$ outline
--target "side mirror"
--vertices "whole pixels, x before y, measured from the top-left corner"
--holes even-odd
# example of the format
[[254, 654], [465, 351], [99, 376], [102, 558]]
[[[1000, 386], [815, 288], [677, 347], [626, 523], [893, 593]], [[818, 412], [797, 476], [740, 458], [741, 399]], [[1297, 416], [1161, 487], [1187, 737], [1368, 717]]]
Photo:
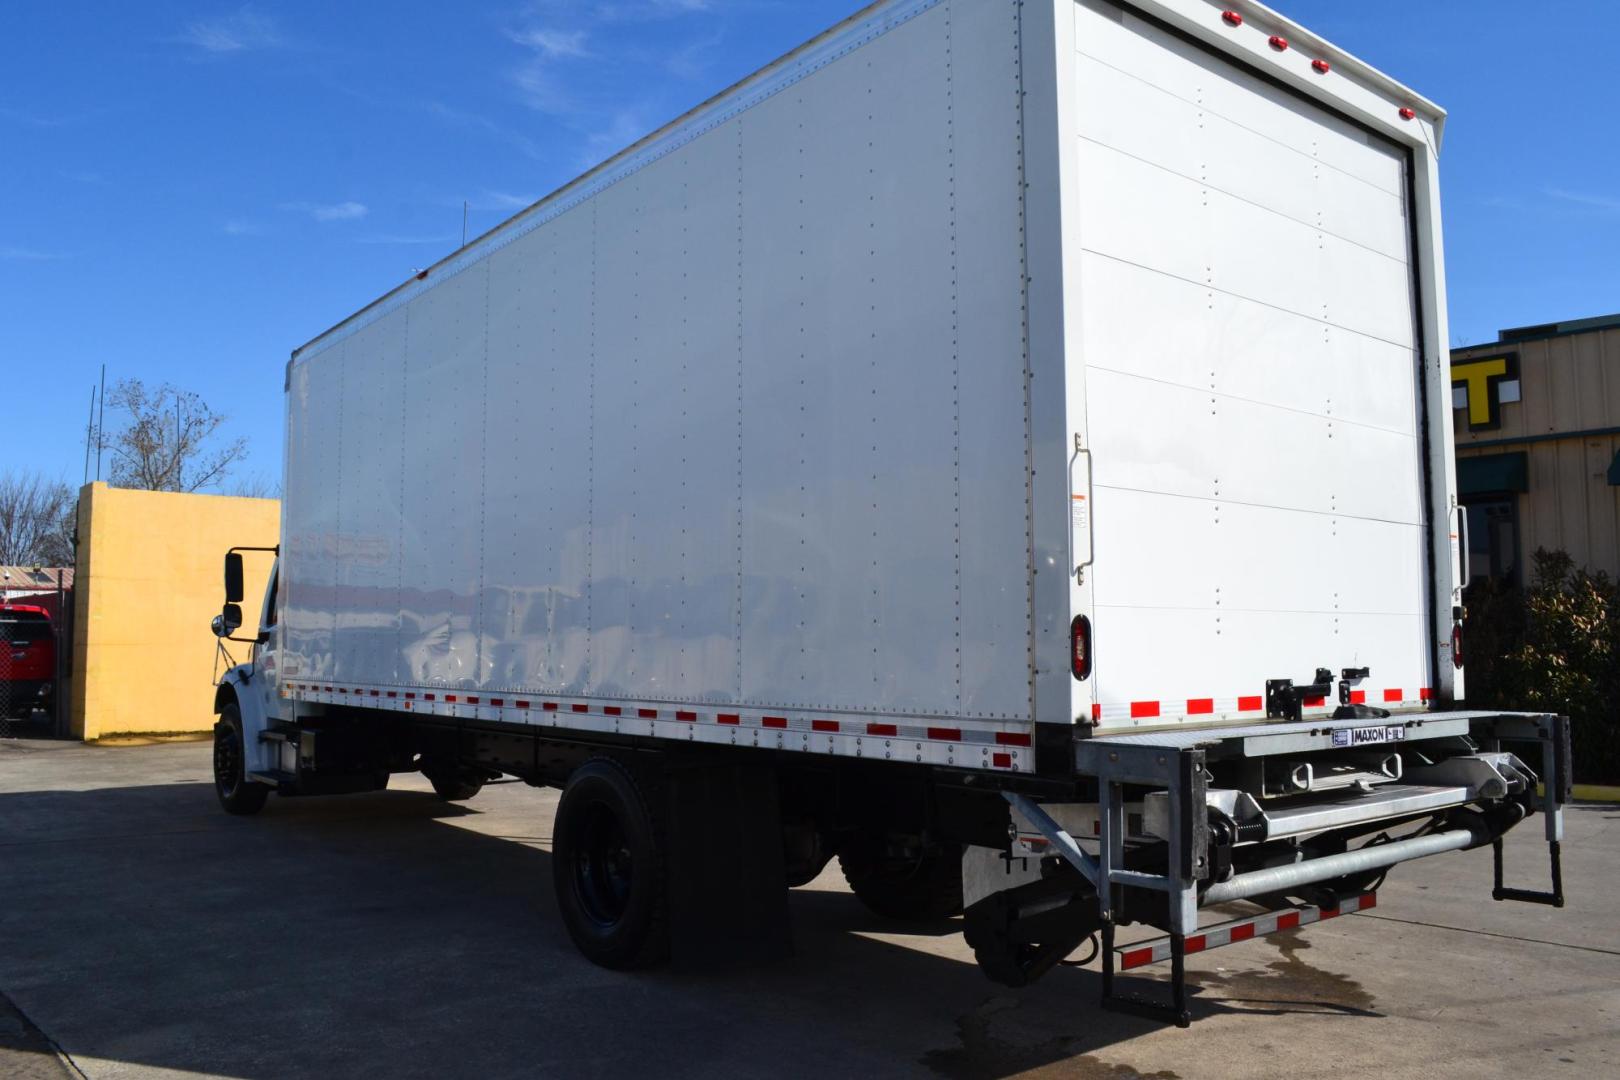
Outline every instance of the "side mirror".
[[212, 630], [216, 637], [227, 638], [234, 634], [241, 627], [243, 619], [240, 607], [233, 603], [226, 603], [223, 608], [221, 613], [212, 620]]
[[[244, 572], [242, 555], [238, 552], [229, 552], [225, 558], [224, 574], [225, 582], [225, 600], [228, 605], [240, 604], [244, 598]], [[240, 611], [236, 625], [240, 626]]]

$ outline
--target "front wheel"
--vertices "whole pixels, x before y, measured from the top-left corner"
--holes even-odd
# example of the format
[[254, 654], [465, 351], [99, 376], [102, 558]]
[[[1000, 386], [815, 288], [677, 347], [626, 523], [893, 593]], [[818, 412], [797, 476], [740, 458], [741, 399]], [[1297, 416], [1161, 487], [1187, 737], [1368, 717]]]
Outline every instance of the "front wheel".
[[214, 779], [216, 794], [222, 807], [230, 814], [245, 816], [256, 814], [264, 807], [270, 793], [270, 788], [247, 779], [245, 772], [245, 748], [239, 707], [232, 702], [223, 708], [214, 729]]
[[576, 946], [592, 963], [623, 971], [661, 963], [668, 951], [667, 895], [658, 815], [636, 776], [615, 760], [596, 757], [576, 770], [569, 780], [558, 807], [554, 829], [553, 860], [554, 885], [562, 918]]

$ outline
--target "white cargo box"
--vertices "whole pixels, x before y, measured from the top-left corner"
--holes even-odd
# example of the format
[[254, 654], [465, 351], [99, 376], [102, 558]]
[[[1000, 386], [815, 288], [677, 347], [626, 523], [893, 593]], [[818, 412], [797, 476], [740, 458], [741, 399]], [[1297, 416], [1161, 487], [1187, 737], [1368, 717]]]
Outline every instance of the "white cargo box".
[[[297, 351], [289, 368], [281, 635], [282, 689], [294, 698], [511, 723], [1023, 772], [1036, 769], [1035, 743], [1133, 726], [1265, 721], [1267, 681], [1364, 668], [1351, 700], [1387, 708], [1435, 707], [1457, 692], [1449, 641], [1458, 596], [1437, 179], [1440, 110], [1257, 4], [1233, 21], [1205, 0], [899, 0], [875, 5], [559, 191]], [[1085, 681], [1071, 674], [1071, 625], [1090, 620], [1093, 669]]]

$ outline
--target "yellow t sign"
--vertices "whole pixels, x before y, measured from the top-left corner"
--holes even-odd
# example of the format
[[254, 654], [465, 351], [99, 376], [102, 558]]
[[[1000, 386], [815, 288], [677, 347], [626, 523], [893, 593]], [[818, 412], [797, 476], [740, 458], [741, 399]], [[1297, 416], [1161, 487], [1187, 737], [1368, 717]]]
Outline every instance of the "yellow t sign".
[[1452, 363], [1453, 385], [1463, 385], [1466, 389], [1469, 424], [1471, 428], [1486, 428], [1497, 426], [1499, 414], [1498, 384], [1510, 374], [1510, 359], [1506, 357], [1493, 357]]

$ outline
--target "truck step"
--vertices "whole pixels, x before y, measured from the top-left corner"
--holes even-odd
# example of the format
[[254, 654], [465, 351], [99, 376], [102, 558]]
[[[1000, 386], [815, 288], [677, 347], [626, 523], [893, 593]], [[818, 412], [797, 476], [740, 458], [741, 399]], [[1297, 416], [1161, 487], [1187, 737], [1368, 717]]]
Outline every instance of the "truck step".
[[[1295, 929], [1337, 917], [1371, 909], [1376, 906], [1376, 893], [1369, 892], [1342, 899], [1336, 907], [1301, 906], [1213, 925], [1185, 938], [1185, 953], [1190, 955], [1285, 930]], [[1136, 969], [1169, 960], [1172, 955], [1171, 937], [1163, 937], [1115, 947], [1116, 967], [1121, 971]]]
[[298, 778], [296, 773], [276, 770], [265, 770], [263, 771], [250, 771], [245, 775], [248, 780], [272, 786], [279, 790], [284, 787], [296, 784]]
[[261, 743], [275, 742], [290, 744], [296, 743], [300, 730], [297, 725], [285, 722], [276, 722], [260, 733], [258, 738]]

